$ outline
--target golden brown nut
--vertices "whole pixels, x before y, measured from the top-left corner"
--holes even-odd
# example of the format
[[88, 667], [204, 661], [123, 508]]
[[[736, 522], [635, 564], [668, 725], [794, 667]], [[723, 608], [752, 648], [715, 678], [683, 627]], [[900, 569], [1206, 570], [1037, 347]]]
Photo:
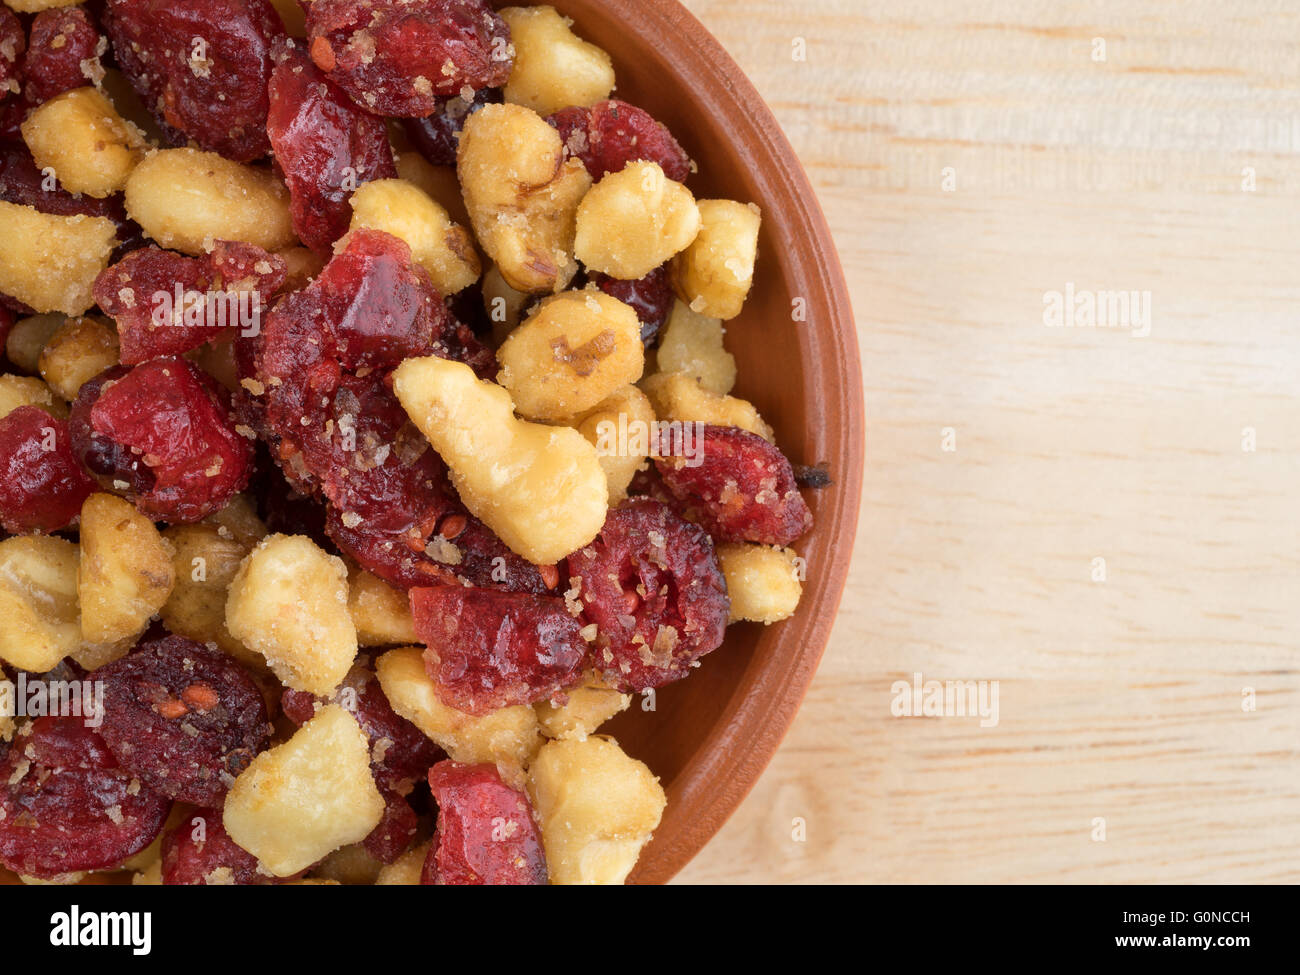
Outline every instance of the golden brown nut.
[[36, 673], [46, 673], [81, 643], [79, 617], [77, 575], [78, 549], [75, 543], [53, 536], [11, 537], [0, 542], [0, 621], [0, 658], [14, 667]]
[[584, 685], [566, 691], [568, 699], [562, 706], [543, 700], [535, 705], [541, 730], [547, 738], [583, 740], [596, 731], [603, 723], [629, 707], [632, 700], [631, 695], [621, 693], [605, 685], [596, 674], [586, 674]]
[[426, 270], [438, 291], [444, 296], [453, 295], [475, 283], [481, 272], [481, 265], [468, 231], [453, 222], [444, 208], [414, 184], [398, 179], [383, 179], [364, 183], [351, 197], [353, 212], [351, 228], [365, 227], [386, 232], [406, 242], [411, 248], [413, 260]]
[[579, 292], [568, 292], [545, 299], [525, 322], [515, 329], [497, 352], [501, 368], [497, 380], [510, 392], [519, 413], [529, 419], [562, 422], [589, 411], [619, 388], [639, 380], [644, 367], [644, 347], [640, 338], [640, 323], [633, 308], [593, 288]]
[[753, 282], [761, 217], [758, 207], [727, 200], [700, 200], [697, 205], [703, 223], [699, 233], [690, 247], [676, 257], [672, 263], [673, 280], [678, 296], [699, 314], [728, 321], [739, 315]]
[[0, 376], [0, 419], [21, 406], [32, 405], [45, 410], [53, 416], [66, 418], [68, 411], [66, 404], [55, 397], [49, 387], [42, 380], [32, 377], [5, 374]]
[[173, 548], [173, 566], [175, 582], [171, 595], [160, 611], [162, 622], [169, 632], [202, 643], [216, 643], [220, 648], [245, 664], [256, 667], [266, 667], [265, 660], [230, 634], [226, 624], [226, 608], [230, 585], [255, 542], [238, 538], [230, 531], [214, 524], [199, 524], [170, 526], [163, 534]]
[[458, 153], [458, 174], [473, 230], [485, 252], [493, 259], [508, 283], [518, 292], [547, 293], [562, 290], [575, 275], [577, 266], [572, 254], [578, 205], [592, 184], [584, 164], [576, 158], [566, 160], [560, 133], [534, 112], [517, 105], [488, 105], [469, 116], [462, 133]]
[[606, 475], [610, 507], [627, 498], [627, 489], [637, 472], [645, 468], [652, 446], [651, 441], [656, 415], [648, 397], [637, 386], [629, 385], [616, 391], [574, 423], [575, 428], [596, 447], [598, 459]]
[[359, 645], [363, 647], [389, 646], [414, 643], [417, 639], [407, 594], [391, 586], [371, 573], [353, 566], [349, 575], [349, 612], [356, 628]]
[[80, 555], [78, 581], [82, 636], [88, 643], [102, 645], [133, 638], [144, 631], [153, 615], [161, 609], [171, 592], [175, 580], [171, 547], [160, 535], [153, 523], [128, 502], [111, 494], [97, 493], [87, 498], [82, 507], [80, 522]]
[[623, 280], [640, 280], [689, 246], [700, 231], [701, 217], [693, 196], [685, 186], [667, 178], [658, 164], [647, 161], [634, 161], [618, 172], [607, 175], [588, 192], [578, 208], [574, 252], [578, 260], [589, 269]]
[[641, 387], [653, 405], [656, 413], [661, 420], [702, 423], [711, 425], [737, 427], [758, 435], [771, 442], [775, 438], [772, 429], [763, 420], [754, 406], [747, 401], [735, 397], [717, 394], [703, 388], [695, 378], [685, 373], [662, 373], [643, 380]]
[[608, 98], [615, 85], [615, 75], [612, 60], [602, 49], [577, 37], [571, 29], [572, 21], [562, 16], [551, 5], [504, 8], [500, 13], [510, 28], [516, 56], [504, 91], [505, 101], [523, 105], [542, 115], [548, 115], [568, 106], [588, 106]]
[[50, 338], [42, 350], [38, 359], [38, 368], [42, 377], [59, 396], [70, 402], [75, 399], [82, 384], [107, 369], [120, 363], [119, 339], [114, 328], [101, 319], [93, 317], [69, 318]]
[[122, 189], [130, 173], [143, 157], [145, 144], [143, 134], [120, 116], [111, 102], [95, 87], [83, 87], [64, 92], [33, 109], [21, 126], [22, 135], [38, 167], [52, 170], [61, 186], [69, 192], [104, 198]]
[[723, 343], [724, 328], [721, 320], [698, 314], [682, 301], [676, 301], [661, 337], [657, 355], [657, 370], [664, 373], [684, 372], [696, 378], [704, 389], [722, 395], [730, 393], [735, 383], [737, 371], [734, 356], [727, 352]]
[[42, 213], [32, 207], [0, 202], [0, 287], [0, 291], [26, 304], [39, 313], [61, 312], [67, 315], [80, 315], [93, 305], [92, 289], [95, 279], [106, 266], [117, 241], [115, 224], [106, 217], [64, 216]]
[[731, 601], [731, 621], [747, 620], [768, 624], [788, 618], [794, 613], [802, 593], [801, 566], [794, 550], [760, 545], [724, 543], [718, 545], [716, 551], [726, 582]]

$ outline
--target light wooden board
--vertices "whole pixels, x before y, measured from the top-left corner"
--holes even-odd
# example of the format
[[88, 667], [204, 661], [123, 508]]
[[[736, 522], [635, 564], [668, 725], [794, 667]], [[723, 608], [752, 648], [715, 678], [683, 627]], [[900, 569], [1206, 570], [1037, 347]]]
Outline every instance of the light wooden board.
[[[682, 882], [1236, 882], [1300, 880], [1300, 518], [1300, 8], [1287, 0], [686, 0], [758, 85], [806, 164], [837, 237], [858, 317], [867, 393], [867, 483], [852, 575], [826, 659], [784, 748], [731, 822], [679, 878]], [[890, 684], [918, 672], [926, 679], [999, 681], [999, 724], [984, 729], [975, 717], [894, 718]], [[1045, 326], [1045, 293], [1075, 289], [1151, 293], [1150, 331]], [[1105, 559], [1105, 582], [1093, 581], [1095, 558]]]

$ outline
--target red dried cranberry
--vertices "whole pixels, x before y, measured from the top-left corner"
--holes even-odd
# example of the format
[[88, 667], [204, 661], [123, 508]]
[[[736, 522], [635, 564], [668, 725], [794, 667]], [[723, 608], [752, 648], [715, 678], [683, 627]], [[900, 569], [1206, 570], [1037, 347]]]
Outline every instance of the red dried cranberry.
[[0, 6], [0, 103], [19, 100], [20, 94], [21, 61], [26, 47], [26, 37], [21, 23], [16, 16], [8, 7]]
[[20, 406], [0, 419], [0, 527], [13, 534], [46, 533], [67, 528], [79, 514], [83, 502], [95, 489], [95, 484], [83, 471], [74, 454], [68, 424], [35, 406]]
[[181, 354], [216, 338], [237, 331], [260, 332], [261, 314], [288, 274], [284, 260], [252, 244], [218, 241], [211, 253], [197, 259], [152, 247], [137, 250], [104, 270], [96, 280], [93, 293], [98, 306], [116, 320], [121, 347], [121, 363], [131, 366], [158, 356]]
[[276, 883], [276, 878], [260, 871], [258, 859], [234, 843], [224, 829], [220, 812], [216, 810], [196, 810], [193, 816], [187, 818], [164, 835], [162, 846], [162, 884], [167, 885], [268, 885]]
[[313, 61], [360, 105], [378, 115], [421, 117], [430, 115], [437, 107], [437, 98], [506, 84], [513, 63], [508, 25], [482, 0], [315, 0], [306, 7], [309, 50]]
[[417, 727], [394, 712], [368, 662], [354, 665], [336, 692], [326, 700], [301, 691], [285, 690], [281, 700], [282, 711], [296, 724], [302, 725], [314, 716], [318, 707], [330, 703], [338, 703], [356, 718], [371, 744], [371, 767], [377, 783], [382, 790], [404, 796], [410, 792], [412, 787], [443, 754]]
[[104, 488], [126, 496], [149, 518], [175, 523], [195, 522], [220, 509], [247, 484], [252, 471], [253, 450], [249, 441], [234, 430], [225, 389], [184, 359], [163, 356], [131, 368], [116, 366], [84, 384], [74, 403], [69, 422], [74, 453]]
[[268, 130], [275, 158], [289, 188], [294, 228], [302, 242], [325, 258], [330, 257], [332, 244], [347, 231], [352, 213], [349, 198], [359, 185], [371, 180], [397, 177], [396, 169], [384, 121], [357, 108], [338, 87], [329, 81], [302, 52], [295, 50], [277, 66], [271, 76]]
[[27, 53], [23, 63], [24, 94], [31, 105], [38, 105], [66, 91], [96, 83], [100, 72], [98, 58], [107, 50], [107, 43], [84, 8], [74, 6], [44, 10], [35, 17], [32, 23]]
[[203, 148], [243, 163], [266, 155], [270, 148], [267, 136], [268, 84], [275, 52], [283, 50], [288, 41], [283, 24], [269, 0], [112, 0], [107, 1], [103, 19], [119, 65], [154, 114], [172, 131], [168, 134], [176, 144], [184, 144], [186, 136]]
[[504, 99], [499, 88], [484, 88], [475, 92], [472, 98], [467, 100], [462, 94], [437, 99], [432, 113], [425, 117], [403, 119], [403, 126], [412, 144], [425, 159], [435, 165], [456, 166], [459, 137], [466, 121], [473, 112], [487, 104], [498, 104]]
[[149, 845], [158, 835], [172, 804], [123, 769], [101, 738], [77, 717], [40, 717], [23, 728], [0, 763], [0, 862], [14, 872], [42, 878], [115, 866]]
[[598, 103], [588, 108], [572, 107], [561, 110], [547, 119], [558, 129], [566, 146], [567, 154], [581, 159], [594, 180], [601, 180], [606, 174], [620, 172], [629, 162], [643, 160], [657, 162], [669, 179], [684, 183], [691, 173], [690, 159], [668, 129], [643, 110], [620, 100], [614, 99]]
[[591, 657], [608, 682], [626, 692], [656, 687], [686, 677], [693, 663], [722, 644], [731, 604], [710, 538], [701, 529], [681, 519], [661, 503], [647, 498], [630, 500], [610, 512], [597, 539], [569, 557], [568, 564], [583, 605], [583, 620], [597, 624], [597, 639]]
[[677, 499], [687, 517], [705, 527], [713, 536], [726, 541], [745, 541], [782, 546], [789, 545], [812, 527], [812, 516], [798, 489], [791, 464], [779, 449], [761, 437], [738, 428], [706, 426], [694, 460], [681, 456], [659, 457], [655, 462], [665, 487]]
[[416, 836], [419, 824], [417, 814], [405, 797], [391, 791], [383, 791], [385, 807], [381, 821], [363, 841], [363, 846], [370, 856], [382, 863], [392, 863], [408, 849]]
[[602, 291], [631, 306], [637, 313], [641, 326], [641, 339], [647, 347], [655, 343], [673, 308], [675, 296], [666, 265], [653, 271], [642, 279], [634, 281], [619, 280], [597, 272], [590, 272], [588, 279]]
[[225, 652], [179, 637], [172, 636], [143, 644], [128, 655], [95, 671], [104, 684], [105, 715], [100, 733], [122, 765], [156, 791], [173, 799], [211, 808], [220, 805], [233, 781], [268, 743], [271, 729], [263, 696], [251, 677]]
[[417, 636], [425, 644], [424, 663], [442, 701], [458, 710], [479, 716], [510, 705], [529, 704], [552, 696], [579, 681], [588, 646], [579, 634], [582, 624], [568, 613], [564, 600], [556, 597], [453, 586], [411, 589], [410, 600]]
[[540, 836], [527, 795], [505, 784], [494, 765], [467, 765], [445, 760], [429, 770], [429, 784], [438, 805], [437, 830], [422, 871], [421, 884], [436, 885], [546, 885], [549, 876]]

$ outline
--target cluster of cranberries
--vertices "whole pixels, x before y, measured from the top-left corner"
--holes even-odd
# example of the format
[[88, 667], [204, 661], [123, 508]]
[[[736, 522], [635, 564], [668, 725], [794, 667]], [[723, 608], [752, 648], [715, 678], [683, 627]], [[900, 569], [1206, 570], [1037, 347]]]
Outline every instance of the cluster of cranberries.
[[[269, 0], [109, 0], [20, 16], [0, 5], [0, 199], [52, 213], [110, 217], [119, 227], [120, 252], [95, 284], [94, 300], [117, 323], [122, 363], [84, 383], [66, 420], [31, 406], [0, 418], [0, 527], [14, 534], [73, 529], [82, 503], [96, 488], [126, 497], [155, 522], [193, 523], [218, 511], [250, 484], [267, 484], [262, 513], [270, 524], [299, 525], [409, 595], [429, 674], [446, 703], [471, 714], [561, 697], [590, 670], [625, 692], [677, 681], [722, 641], [729, 603], [713, 539], [788, 545], [812, 523], [789, 461], [767, 441], [740, 430], [708, 427], [700, 466], [661, 457], [591, 543], [556, 566], [534, 566], [513, 553], [457, 498], [444, 464], [407, 418], [391, 389], [391, 372], [407, 357], [437, 355], [465, 362], [484, 379], [496, 375], [496, 357], [454, 313], [399, 239], [359, 230], [336, 250], [352, 219], [348, 199], [356, 183], [397, 175], [385, 119], [399, 117], [416, 148], [434, 165], [451, 165], [466, 117], [499, 100], [510, 70], [508, 26], [483, 0], [318, 0], [306, 5], [307, 39], [291, 41]], [[104, 720], [96, 730], [73, 718], [44, 717], [25, 724], [0, 757], [0, 863], [19, 873], [44, 878], [117, 866], [161, 837], [163, 881], [169, 883], [276, 883], [223, 830], [220, 807], [233, 780], [271, 740], [275, 711], [301, 725], [327, 701], [290, 690], [268, 701], [262, 685], [226, 654], [154, 628], [130, 654], [99, 669]], [[288, 186], [295, 230], [328, 263], [309, 285], [288, 293], [284, 260], [246, 243], [219, 241], [197, 259], [146, 245], [116, 196], [95, 200], [48, 187], [17, 134], [26, 112], [52, 96], [96, 81], [114, 63], [134, 86], [172, 146], [192, 143], [242, 163], [271, 157]], [[375, 859], [391, 863], [414, 843], [421, 813], [437, 808], [437, 825], [423, 883], [545, 883], [546, 864], [527, 798], [490, 767], [455, 764], [392, 708], [364, 659], [329, 700], [348, 707], [372, 743], [372, 771], [387, 805], [383, 820], [363, 845]], [[596, 180], [642, 158], [655, 161], [675, 181], [689, 175], [689, 158], [666, 128], [632, 104], [610, 101], [558, 112], [548, 120]], [[665, 268], [631, 283], [592, 274], [590, 282], [636, 309], [649, 344], [666, 320], [674, 298]], [[253, 329], [186, 316], [187, 303], [222, 289], [239, 289], [265, 310]], [[233, 394], [185, 356], [203, 345], [232, 343], [239, 385]], [[17, 315], [31, 310], [0, 295], [0, 345]], [[163, 292], [182, 298], [160, 322], [149, 297]], [[174, 802], [192, 808], [165, 830]]]

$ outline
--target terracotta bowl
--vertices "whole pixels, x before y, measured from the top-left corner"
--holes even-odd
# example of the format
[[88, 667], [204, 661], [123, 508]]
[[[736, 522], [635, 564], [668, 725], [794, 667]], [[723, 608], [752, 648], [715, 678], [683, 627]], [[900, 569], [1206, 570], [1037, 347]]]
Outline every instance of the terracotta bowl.
[[[669, 806], [629, 883], [666, 883], [707, 843], [746, 796], [780, 745], [807, 690], [826, 645], [847, 574], [859, 509], [864, 449], [863, 391], [855, 325], [835, 246], [805, 172], [759, 94], [711, 34], [675, 0], [549, 0], [575, 22], [576, 31], [613, 55], [618, 77], [617, 96], [645, 108], [670, 128], [700, 167], [688, 183], [698, 198], [719, 197], [757, 203], [763, 210], [763, 224], [755, 286], [742, 315], [728, 325], [727, 347], [739, 361], [738, 395], [752, 401], [776, 431], [778, 443], [795, 463], [827, 463], [834, 486], [805, 493], [816, 518], [814, 532], [795, 545], [808, 564], [804, 595], [794, 618], [769, 627], [746, 623], [730, 628], [726, 642], [688, 679], [659, 690], [654, 712], [640, 710], [640, 700], [607, 727], [629, 754], [648, 763], [666, 788]], [[795, 321], [792, 312], [796, 298], [803, 298], [804, 321]], [[114, 882], [112, 875], [95, 875], [91, 882]]]

